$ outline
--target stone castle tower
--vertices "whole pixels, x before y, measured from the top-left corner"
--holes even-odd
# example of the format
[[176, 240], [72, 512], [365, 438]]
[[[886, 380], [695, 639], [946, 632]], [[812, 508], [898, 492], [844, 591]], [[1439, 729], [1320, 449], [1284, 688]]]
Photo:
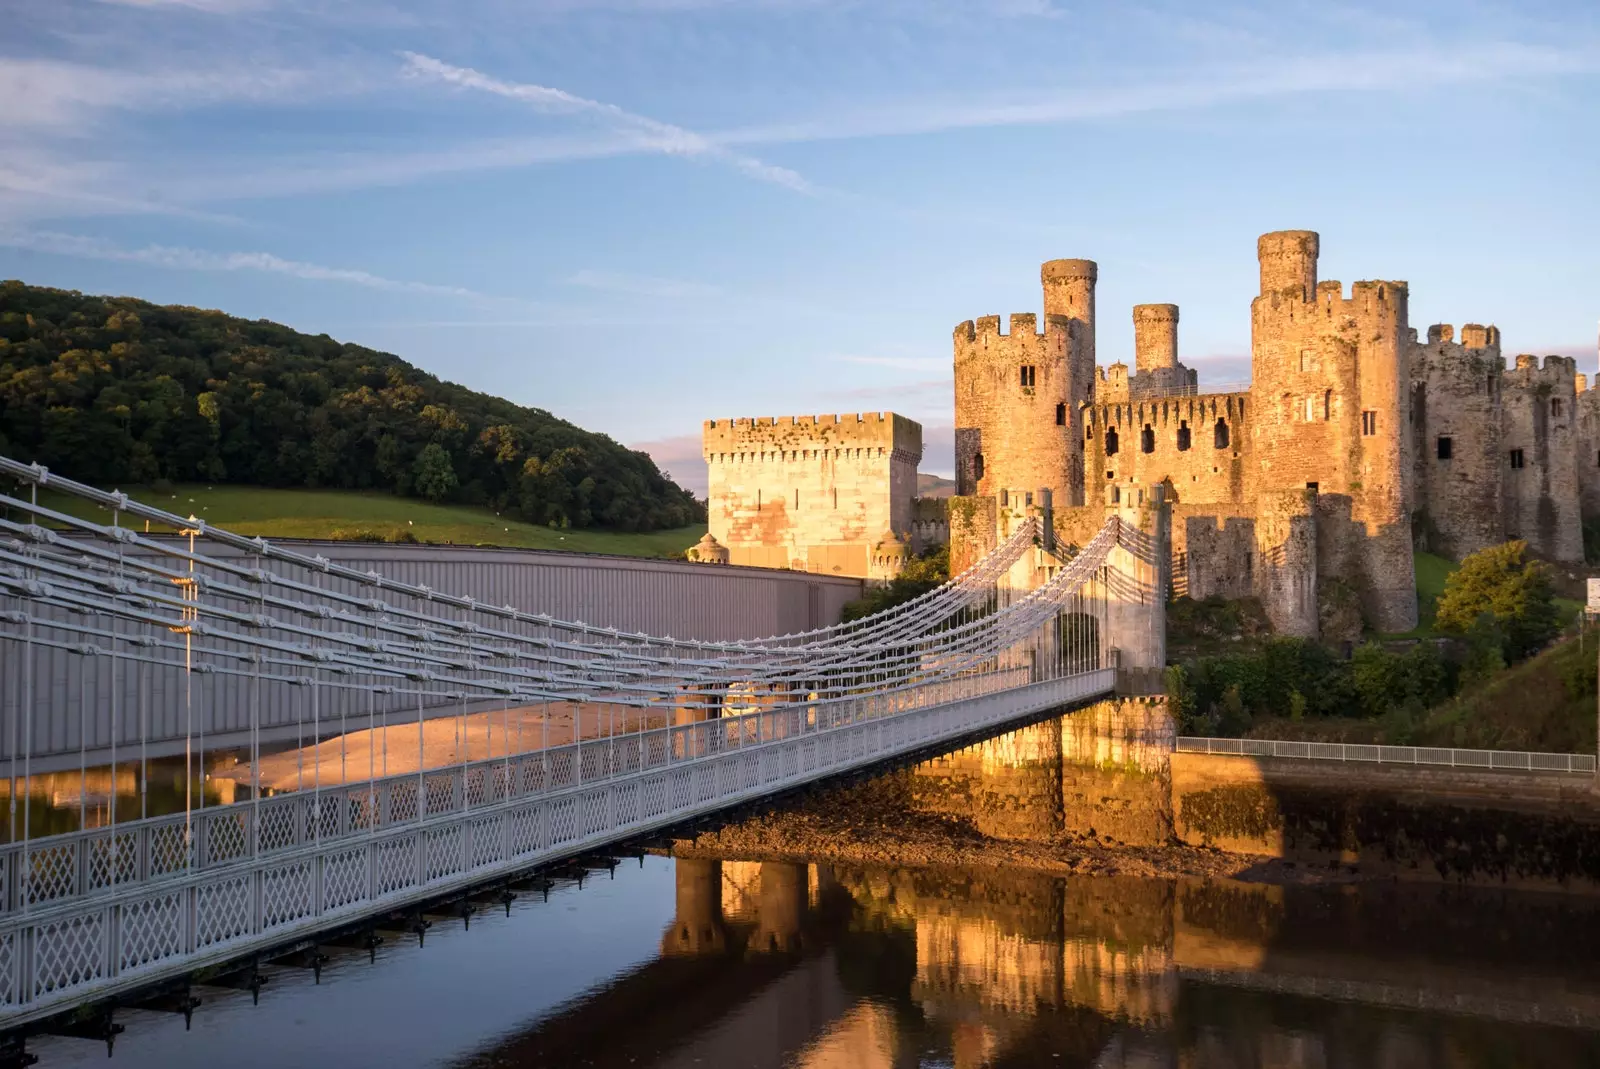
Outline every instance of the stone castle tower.
[[1417, 623], [1404, 398], [1408, 382], [1408, 287], [1403, 281], [1356, 282], [1348, 299], [1338, 282], [1317, 282], [1318, 235], [1308, 231], [1283, 231], [1259, 239], [1260, 294], [1252, 303], [1253, 478], [1256, 494], [1316, 491], [1317, 555], [1324, 571], [1356, 582], [1369, 623], [1381, 631], [1409, 631]]
[[1041, 266], [1045, 313], [1043, 333], [1033, 312], [1010, 315], [1008, 332], [1001, 333], [999, 315], [965, 321], [954, 330], [957, 494], [993, 496], [1002, 488], [1048, 489], [1056, 503], [1082, 505], [1084, 498], [1082, 447], [1075, 431], [1077, 409], [1091, 398], [1095, 376], [1094, 301], [1097, 266], [1088, 260], [1055, 260]]

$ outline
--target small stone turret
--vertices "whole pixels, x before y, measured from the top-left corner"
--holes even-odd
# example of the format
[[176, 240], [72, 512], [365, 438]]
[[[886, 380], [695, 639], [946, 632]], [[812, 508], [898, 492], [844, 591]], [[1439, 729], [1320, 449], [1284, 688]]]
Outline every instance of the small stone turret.
[[717, 564], [728, 564], [730, 557], [728, 549], [715, 539], [708, 530], [696, 544], [687, 551], [689, 560], [700, 563]]
[[1135, 371], [1141, 373], [1176, 367], [1178, 362], [1177, 331], [1179, 308], [1174, 304], [1145, 304], [1133, 306], [1133, 317], [1135, 332]]
[[1278, 294], [1293, 295], [1305, 303], [1312, 300], [1317, 288], [1317, 264], [1320, 240], [1316, 231], [1289, 230], [1264, 234], [1258, 240], [1258, 255], [1260, 270], [1260, 295]]
[[[1077, 323], [1079, 344], [1074, 365], [1082, 389], [1087, 390], [1089, 381], [1082, 374], [1092, 375], [1096, 362], [1095, 321], [1095, 293], [1099, 269], [1094, 261], [1083, 259], [1058, 259], [1040, 265], [1046, 317], [1059, 316]], [[1077, 398], [1078, 404], [1087, 401], [1089, 397]]]

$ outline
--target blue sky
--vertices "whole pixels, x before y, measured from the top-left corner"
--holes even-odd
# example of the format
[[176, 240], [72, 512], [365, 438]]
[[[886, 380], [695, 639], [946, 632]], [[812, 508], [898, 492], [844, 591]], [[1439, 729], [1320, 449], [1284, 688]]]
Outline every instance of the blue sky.
[[1572, 2], [1082, 4], [1044, 0], [0, 0], [0, 278], [225, 309], [392, 351], [446, 378], [543, 408], [651, 451], [683, 483], [703, 490], [698, 424], [709, 417], [894, 409], [924, 421], [930, 446], [923, 470], [950, 471], [950, 329], [964, 318], [1038, 309], [1037, 264], [1055, 256], [1097, 259], [1100, 360], [1131, 359], [1131, 304], [1179, 302], [1182, 357], [1214, 384], [1247, 378], [1255, 236], [1273, 228], [1320, 230], [1323, 279], [1407, 278], [1414, 322], [1497, 322], [1511, 352], [1568, 353], [1592, 371], [1600, 303], [1600, 4]]

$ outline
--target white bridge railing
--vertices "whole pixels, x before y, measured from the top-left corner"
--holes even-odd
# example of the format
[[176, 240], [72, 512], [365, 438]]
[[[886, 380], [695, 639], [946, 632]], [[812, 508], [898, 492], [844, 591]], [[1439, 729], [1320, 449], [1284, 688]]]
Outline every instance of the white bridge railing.
[[1448, 748], [1199, 737], [1178, 737], [1176, 749], [1180, 752], [1411, 765], [1443, 766], [1468, 769], [1594, 773], [1597, 768], [1595, 755]]
[[5, 853], [8, 914], [0, 919], [0, 1029], [206, 968], [566, 857], [939, 742], [1110, 692], [1115, 671], [1100, 669], [1029, 685], [1008, 669], [809, 710], [803, 705], [576, 743], [502, 758], [210, 809], [199, 820], [192, 853], [184, 848], [183, 816], [37, 840], [28, 852], [32, 879], [18, 879], [16, 846]]

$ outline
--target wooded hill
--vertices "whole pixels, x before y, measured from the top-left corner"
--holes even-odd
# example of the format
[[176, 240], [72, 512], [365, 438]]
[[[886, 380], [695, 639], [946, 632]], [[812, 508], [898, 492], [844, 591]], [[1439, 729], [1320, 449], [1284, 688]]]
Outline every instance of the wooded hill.
[[688, 492], [664, 477], [649, 456], [550, 415], [440, 380], [392, 355], [218, 312], [117, 297], [101, 297], [7, 281], [0, 284], [0, 454], [42, 463], [70, 478], [105, 486], [194, 481], [292, 487], [388, 490], [401, 495], [488, 506], [538, 524], [640, 531], [680, 527], [704, 520], [704, 510]]

